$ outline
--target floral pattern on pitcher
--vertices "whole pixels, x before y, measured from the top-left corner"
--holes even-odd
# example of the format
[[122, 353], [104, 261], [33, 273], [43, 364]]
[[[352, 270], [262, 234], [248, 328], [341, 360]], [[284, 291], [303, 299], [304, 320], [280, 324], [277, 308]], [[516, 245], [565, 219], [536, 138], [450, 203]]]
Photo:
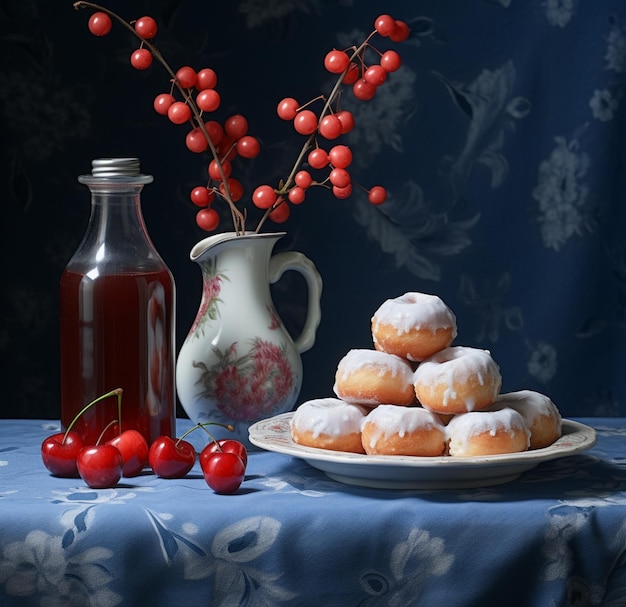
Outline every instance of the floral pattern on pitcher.
[[263, 416], [271, 416], [283, 410], [285, 401], [291, 397], [296, 383], [293, 370], [286, 354], [286, 346], [274, 344], [261, 338], [255, 338], [251, 349], [240, 357], [236, 341], [224, 353], [217, 347], [213, 351], [219, 361], [209, 367], [203, 362], [194, 362], [193, 366], [203, 370], [198, 383], [204, 387], [197, 397], [214, 398], [218, 409], [228, 418], [239, 421], [251, 421]]
[[215, 320], [219, 317], [218, 303], [222, 302], [219, 297], [221, 289], [221, 285], [224, 280], [229, 280], [225, 274], [216, 272], [216, 265], [213, 259], [202, 265], [203, 279], [203, 291], [201, 304], [193, 324], [187, 337], [199, 338], [200, 334], [204, 335], [204, 324], [209, 320]]

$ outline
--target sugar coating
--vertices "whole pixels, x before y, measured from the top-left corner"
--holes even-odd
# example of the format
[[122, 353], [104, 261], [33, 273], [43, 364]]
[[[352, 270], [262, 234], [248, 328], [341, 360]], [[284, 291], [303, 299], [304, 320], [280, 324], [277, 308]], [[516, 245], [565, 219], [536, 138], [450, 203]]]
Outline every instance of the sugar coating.
[[330, 397], [326, 398], [315, 399], [302, 403], [296, 410], [290, 421], [291, 428], [303, 432], [311, 432], [315, 439], [321, 435], [338, 436], [354, 433], [360, 433], [362, 419], [365, 417], [367, 410], [359, 405], [348, 403], [339, 399]]
[[389, 373], [395, 378], [404, 383], [412, 383], [413, 372], [412, 368], [408, 362], [399, 356], [369, 349], [352, 349], [339, 362], [337, 371], [340, 378], [345, 378], [355, 371], [363, 369], [367, 369], [382, 376]]
[[386, 300], [372, 316], [372, 325], [374, 332], [379, 324], [386, 325], [391, 325], [397, 329], [398, 335], [409, 332], [415, 329], [430, 329], [434, 333], [438, 329], [453, 329], [452, 338], [457, 337], [456, 316], [438, 296], [414, 292], [409, 292], [399, 297]]
[[[414, 384], [434, 387], [438, 385], [447, 385], [444, 395], [444, 407], [448, 404], [449, 400], [457, 397], [454, 386], [462, 386], [475, 376], [479, 385], [483, 386], [494, 379], [494, 390], [499, 390], [501, 381], [499, 367], [492, 357], [489, 351], [463, 346], [451, 346], [433, 355], [421, 363], [416, 370], [413, 378]], [[474, 407], [474, 402], [469, 396], [466, 400], [467, 411], [471, 411]], [[496, 391], [494, 398], [498, 395]]]
[[547, 417], [556, 419], [560, 430], [562, 423], [560, 414], [556, 406], [549, 397], [538, 392], [527, 390], [521, 390], [514, 392], [500, 394], [494, 403], [492, 408], [496, 409], [504, 407], [508, 407], [515, 410], [522, 415], [528, 425], [532, 426], [536, 419], [540, 417]]
[[450, 441], [450, 451], [453, 455], [453, 441], [456, 453], [462, 453], [466, 448], [468, 440], [475, 436], [487, 433], [492, 436], [503, 431], [512, 436], [521, 432], [527, 435], [527, 449], [530, 443], [530, 432], [521, 414], [510, 408], [506, 407], [496, 411], [485, 411], [464, 413], [454, 417], [445, 428], [447, 437]]
[[419, 428], [429, 430], [436, 428], [444, 433], [444, 427], [439, 418], [431, 412], [419, 407], [407, 407], [383, 404], [372, 410], [362, 421], [361, 430], [367, 424], [373, 424], [377, 431], [372, 434], [370, 444], [372, 448], [382, 436], [397, 435], [403, 437], [414, 432]]

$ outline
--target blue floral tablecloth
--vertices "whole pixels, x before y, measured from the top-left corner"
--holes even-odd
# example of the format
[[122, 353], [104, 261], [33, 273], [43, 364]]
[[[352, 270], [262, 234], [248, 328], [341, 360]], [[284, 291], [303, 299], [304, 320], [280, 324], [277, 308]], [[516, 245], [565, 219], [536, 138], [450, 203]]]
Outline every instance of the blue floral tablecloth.
[[[147, 473], [106, 490], [90, 490], [81, 480], [52, 478], [41, 463], [39, 447], [45, 436], [59, 429], [55, 421], [3, 419], [0, 423], [0, 606], [15, 606], [214, 605], [227, 606], [440, 606], [626, 606], [626, 420], [611, 418], [580, 419], [598, 430], [598, 444], [586, 453], [545, 463], [511, 483], [487, 488], [437, 491], [394, 491], [356, 487], [336, 483], [301, 460], [270, 452], [252, 452], [246, 479], [237, 495], [217, 496], [207, 486], [197, 465], [184, 480], [164, 480]], [[179, 434], [191, 425], [187, 420], [178, 420]]]

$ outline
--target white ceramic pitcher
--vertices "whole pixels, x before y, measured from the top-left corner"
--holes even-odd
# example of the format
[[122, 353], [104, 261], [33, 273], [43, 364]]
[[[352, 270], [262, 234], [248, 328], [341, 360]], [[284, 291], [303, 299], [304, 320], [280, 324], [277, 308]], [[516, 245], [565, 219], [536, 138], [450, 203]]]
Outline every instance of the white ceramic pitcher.
[[[178, 355], [176, 373], [177, 392], [183, 409], [194, 423], [216, 422], [235, 425], [235, 432], [229, 432], [216, 426], [206, 428], [216, 438], [235, 438], [250, 447], [247, 428], [255, 422], [290, 410], [295, 406], [302, 383], [302, 364], [300, 354], [313, 346], [321, 317], [320, 308], [322, 280], [313, 263], [300, 252], [284, 252], [272, 255], [274, 245], [285, 233], [252, 234], [238, 235], [232, 232], [214, 235], [200, 241], [191, 249], [190, 258], [201, 266], [203, 281], [202, 300], [195, 320]], [[277, 282], [286, 270], [299, 271], [305, 279], [308, 291], [307, 314], [301, 334], [294, 339], [289, 335], [277, 313], [270, 294], [270, 284]]]

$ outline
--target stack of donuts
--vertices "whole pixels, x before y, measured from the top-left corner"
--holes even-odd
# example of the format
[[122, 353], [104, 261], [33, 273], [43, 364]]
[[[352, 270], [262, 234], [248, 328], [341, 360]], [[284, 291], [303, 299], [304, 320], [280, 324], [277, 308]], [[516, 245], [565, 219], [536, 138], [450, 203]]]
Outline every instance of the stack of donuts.
[[352, 349], [338, 362], [333, 389], [335, 397], [319, 398], [302, 403], [293, 414], [290, 425], [293, 442], [305, 446], [371, 455], [444, 456], [468, 457], [512, 453], [547, 447], [561, 437], [562, 421], [559, 411], [548, 396], [528, 390], [501, 394], [502, 379], [499, 366], [487, 350], [452, 344], [457, 336], [456, 316], [437, 295], [410, 292], [396, 298], [386, 300], [376, 311], [371, 320], [372, 349]]

